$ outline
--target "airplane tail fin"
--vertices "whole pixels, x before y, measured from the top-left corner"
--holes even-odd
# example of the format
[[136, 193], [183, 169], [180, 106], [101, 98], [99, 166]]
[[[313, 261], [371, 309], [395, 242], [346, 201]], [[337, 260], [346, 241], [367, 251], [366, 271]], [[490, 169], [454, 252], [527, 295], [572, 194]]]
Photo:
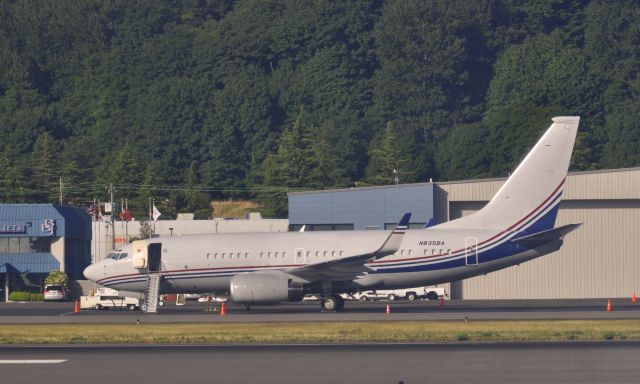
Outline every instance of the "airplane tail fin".
[[561, 194], [563, 190], [579, 122], [579, 116], [569, 116], [567, 117], [553, 117], [552, 124], [487, 205], [474, 214], [442, 224], [441, 228], [477, 228], [519, 230], [524, 227], [528, 233], [534, 233], [553, 228]]

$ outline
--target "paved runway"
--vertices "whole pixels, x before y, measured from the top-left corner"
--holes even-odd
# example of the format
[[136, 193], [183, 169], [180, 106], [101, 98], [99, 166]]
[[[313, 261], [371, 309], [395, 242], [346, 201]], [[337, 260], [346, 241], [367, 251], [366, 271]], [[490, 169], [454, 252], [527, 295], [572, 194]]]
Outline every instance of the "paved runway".
[[152, 383], [156, 384], [195, 383], [389, 383], [512, 383], [637, 383], [640, 376], [640, 342], [563, 342], [559, 343], [484, 343], [337, 345], [161, 346], [116, 346], [0, 347], [0, 375], [5, 383], [45, 383], [49, 384], [79, 382], [96, 384], [107, 383]]
[[[171, 303], [160, 308], [158, 315], [145, 315], [139, 311], [115, 310], [98, 311], [88, 310], [73, 314], [73, 303], [0, 303], [0, 323], [94, 323], [101, 322], [118, 323], [135, 322], [137, 318], [145, 322], [164, 323], [195, 322], [263, 322], [318, 321], [371, 321], [394, 320], [403, 321], [418, 320], [507, 320], [550, 319], [640, 319], [640, 303], [632, 304], [629, 299], [613, 299], [613, 312], [606, 312], [606, 299], [590, 299], [588, 300], [512, 300], [478, 301], [446, 301], [444, 307], [439, 306], [439, 302], [421, 301], [367, 302], [348, 302], [343, 313], [321, 313], [318, 302], [294, 303], [277, 306], [254, 307], [248, 312], [245, 307], [231, 304], [226, 305], [228, 316], [220, 317], [217, 312], [205, 312], [205, 305], [195, 302], [189, 302], [184, 306], [178, 307]], [[391, 305], [391, 315], [385, 315], [386, 304]]]

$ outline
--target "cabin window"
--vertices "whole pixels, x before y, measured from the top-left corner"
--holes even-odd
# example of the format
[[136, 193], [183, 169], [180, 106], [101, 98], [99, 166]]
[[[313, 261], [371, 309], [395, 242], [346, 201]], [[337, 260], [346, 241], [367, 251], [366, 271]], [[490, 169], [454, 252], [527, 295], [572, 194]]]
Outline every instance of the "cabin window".
[[440, 255], [443, 255], [444, 253], [444, 249], [440, 249], [439, 252]]
[[428, 254], [428, 250], [426, 249], [424, 249], [424, 255], [427, 256]]
[[260, 252], [260, 258], [263, 258], [264, 256], [264, 252]]
[[207, 253], [206, 256], [207, 259], [211, 258], [210, 257], [210, 253]]
[[405, 252], [404, 250], [401, 250], [400, 253], [401, 256], [404, 256]]
[[246, 254], [244, 255], [246, 260], [248, 257], [248, 253], [244, 253]]
[[226, 253], [222, 253], [221, 258], [224, 259], [225, 259]]
[[435, 255], [436, 254], [436, 250], [434, 249], [432, 249], [431, 252], [432, 255]]
[[331, 251], [331, 256], [334, 257], [335, 257], [335, 251]]
[[324, 257], [327, 257], [328, 253], [329, 252], [325, 250], [324, 253]]
[[413, 250], [409, 250], [408, 252], [409, 256], [412, 256], [413, 254]]
[[307, 257], [310, 257], [311, 255], [311, 251], [307, 251], [306, 254]]
[[271, 258], [271, 252], [267, 252], [267, 258]]
[[342, 257], [344, 253], [343, 251], [340, 251], [340, 256]]
[[316, 255], [314, 256], [319, 257], [320, 251], [316, 251]]

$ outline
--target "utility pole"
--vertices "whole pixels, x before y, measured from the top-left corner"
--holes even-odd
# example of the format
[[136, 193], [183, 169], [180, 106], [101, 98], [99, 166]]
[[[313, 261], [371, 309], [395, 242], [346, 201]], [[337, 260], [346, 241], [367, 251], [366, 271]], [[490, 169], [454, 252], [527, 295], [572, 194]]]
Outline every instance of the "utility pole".
[[60, 205], [63, 205], [63, 188], [64, 186], [63, 181], [61, 176], [59, 179], [59, 197]]
[[129, 211], [128, 208], [128, 198], [126, 198], [125, 201], [125, 217], [124, 215], [125, 223], [125, 242], [129, 244], [128, 231]]
[[115, 225], [114, 220], [115, 222], [114, 211], [114, 192], [115, 190], [112, 183], [110, 183], [108, 189], [108, 193], [110, 194], [111, 214], [111, 228], [112, 246], [112, 250], [115, 250]]
[[152, 199], [153, 198], [149, 197], [149, 211], [148, 209], [149, 217], [149, 238], [153, 237], [152, 236], [152, 215]]

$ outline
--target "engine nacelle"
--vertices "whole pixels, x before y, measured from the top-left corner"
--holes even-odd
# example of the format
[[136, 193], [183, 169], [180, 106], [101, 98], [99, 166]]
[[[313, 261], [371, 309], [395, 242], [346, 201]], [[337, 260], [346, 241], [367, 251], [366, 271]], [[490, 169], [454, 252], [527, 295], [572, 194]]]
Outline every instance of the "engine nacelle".
[[296, 286], [286, 274], [277, 274], [257, 273], [251, 273], [241, 274], [233, 276], [230, 282], [230, 288], [231, 300], [235, 303], [243, 304], [247, 305], [274, 304], [290, 301], [299, 301], [303, 296], [302, 286]]

